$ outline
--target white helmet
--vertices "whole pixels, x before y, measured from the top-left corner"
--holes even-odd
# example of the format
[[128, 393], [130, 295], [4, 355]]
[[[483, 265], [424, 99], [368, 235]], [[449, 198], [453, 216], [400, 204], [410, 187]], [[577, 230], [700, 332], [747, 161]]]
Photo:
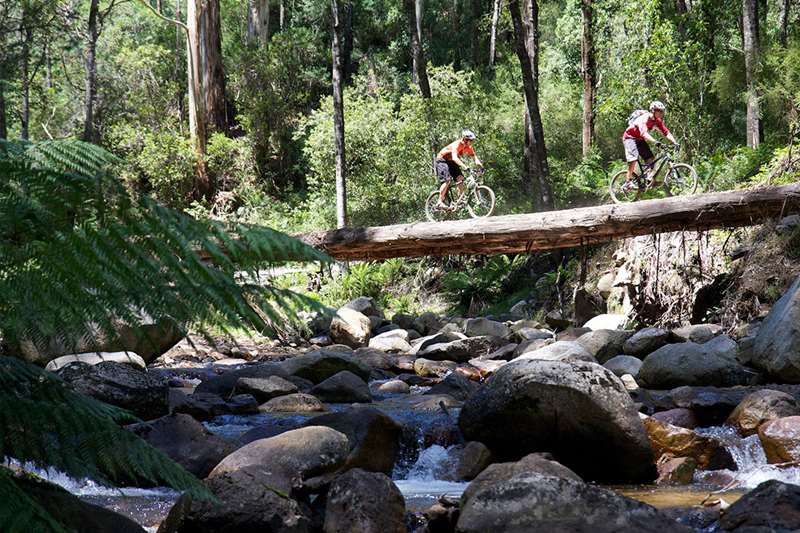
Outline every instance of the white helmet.
[[470, 140], [475, 140], [476, 138], [476, 134], [470, 130], [465, 128], [462, 132], [462, 138]]
[[650, 103], [649, 109], [651, 113], [657, 110], [664, 111], [665, 111], [666, 107], [665, 104], [660, 101], [656, 100], [655, 100]]

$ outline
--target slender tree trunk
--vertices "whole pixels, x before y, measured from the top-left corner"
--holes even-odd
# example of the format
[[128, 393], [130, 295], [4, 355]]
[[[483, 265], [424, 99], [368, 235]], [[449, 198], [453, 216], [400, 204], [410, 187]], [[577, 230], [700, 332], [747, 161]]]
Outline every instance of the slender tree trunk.
[[453, 36], [455, 39], [453, 50], [454, 50], [453, 63], [454, 70], [461, 70], [461, 64], [462, 52], [460, 47], [461, 43], [462, 28], [461, 27], [461, 4], [460, 0], [453, 0], [453, 14], [452, 18], [453, 30]]
[[496, 56], [496, 49], [497, 27], [502, 6], [502, 0], [494, 0], [493, 6], [493, 10], [490, 33], [489, 54], [489, 65], [493, 68], [495, 64]]
[[780, 23], [779, 39], [780, 45], [786, 48], [788, 37], [790, 6], [791, 0], [781, 0], [780, 4], [779, 25]]
[[538, 7], [537, 0], [523, 0], [524, 18], [520, 10], [519, 0], [510, 0], [509, 7], [514, 27], [517, 54], [521, 65], [526, 111], [530, 122], [529, 135], [525, 136], [529, 144], [528, 175], [524, 177], [532, 183], [534, 209], [552, 209], [553, 203], [546, 149], [538, 99], [538, 57], [539, 53], [538, 32]]
[[581, 62], [583, 82], [583, 117], [582, 140], [582, 152], [584, 157], [588, 156], [594, 142], [595, 96], [596, 77], [595, 54], [593, 36], [593, 0], [582, 0], [581, 6], [583, 23], [582, 30]]
[[411, 40], [411, 46], [413, 70], [415, 81], [419, 86], [421, 95], [428, 100], [431, 96], [431, 91], [427, 71], [427, 67], [421, 37], [421, 22], [420, 18], [422, 9], [422, 0], [405, 0], [405, 6], [408, 22], [408, 28]]
[[53, 89], [52, 61], [49, 44], [45, 41], [44, 46], [45, 72], [46, 74], [46, 87], [49, 89]]
[[747, 145], [752, 148], [758, 147], [760, 143], [760, 115], [757, 72], [759, 67], [759, 33], [758, 0], [742, 0], [742, 24], [743, 46], [744, 52], [747, 89], [747, 113], [746, 117]]
[[[5, 94], [5, 70], [2, 61], [0, 61], [0, 139], [7, 139], [7, 116]], [[0, 45], [5, 45], [5, 36], [0, 34]]]
[[279, 0], [279, 28], [282, 32], [284, 30], [285, 20], [285, 0]]
[[83, 140], [89, 142], [93, 142], [97, 141], [94, 120], [94, 106], [96, 98], [97, 84], [96, 46], [99, 34], [98, 25], [99, 0], [90, 0], [86, 48], [84, 59], [85, 65], [85, 81], [84, 104], [85, 113], [84, 124]]
[[343, 76], [343, 83], [348, 83], [352, 74], [352, 54], [354, 46], [353, 23], [353, 12], [354, 8], [352, 0], [344, 0], [342, 7], [343, 12], [341, 60]]
[[268, 41], [269, 27], [269, 0], [248, 0], [248, 29], [247, 34], [248, 40], [252, 43], [264, 43]]
[[222, 59], [220, 17], [220, 7], [219, 0], [195, 0], [200, 7], [199, 28], [200, 70], [202, 78], [202, 88], [205, 99], [205, 105], [206, 123], [211, 131], [227, 133], [232, 123], [225, 91], [225, 77]]
[[22, 35], [21, 60], [21, 131], [20, 136], [22, 140], [29, 140], [30, 118], [30, 46], [32, 38], [32, 31], [27, 24], [27, 13], [23, 10], [23, 26], [19, 29]]
[[[176, 25], [175, 29], [176, 33], [175, 52], [174, 79], [178, 88], [175, 96], [179, 116], [179, 120], [181, 125], [185, 122], [187, 113], [184, 104], [184, 97], [187, 92], [180, 88], [182, 85], [182, 72], [181, 65], [183, 61], [182, 57], [184, 53], [183, 47], [186, 40], [186, 34], [182, 28]], [[182, 21], [181, 5], [183, 0], [175, 0], [175, 20]], [[191, 77], [191, 72], [187, 73]]]
[[335, 158], [336, 207], [337, 223], [338, 228], [345, 227], [347, 223], [345, 164], [345, 133], [343, 99], [342, 31], [341, 22], [341, 14], [337, 0], [331, 0], [331, 11], [333, 28], [332, 35], [332, 79]]
[[471, 22], [470, 26], [471, 32], [471, 41], [472, 63], [473, 68], [477, 68], [480, 61], [480, 38], [479, 23], [482, 13], [482, 4], [481, 0], [471, 0]]
[[207, 137], [207, 119], [205, 111], [205, 99], [203, 95], [203, 80], [201, 66], [201, 36], [202, 14], [198, 8], [198, 0], [187, 0], [187, 73], [189, 109], [190, 135], [193, 141], [196, 157], [194, 193], [195, 198], [209, 198], [211, 194], [211, 189], [205, 161]]

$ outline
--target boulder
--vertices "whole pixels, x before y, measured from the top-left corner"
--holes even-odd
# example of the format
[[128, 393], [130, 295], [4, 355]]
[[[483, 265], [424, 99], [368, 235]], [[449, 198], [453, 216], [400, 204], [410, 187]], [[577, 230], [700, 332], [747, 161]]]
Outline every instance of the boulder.
[[782, 297], [776, 302], [758, 330], [752, 356], [752, 364], [779, 382], [800, 383], [800, 278], [799, 276]]
[[632, 376], [635, 380], [643, 364], [641, 360], [635, 357], [626, 355], [617, 355], [607, 360], [603, 366], [611, 371], [616, 375], [620, 377], [627, 374]]
[[356, 469], [352, 469], [336, 477], [328, 490], [325, 506], [325, 514], [323, 528], [324, 533], [405, 533], [405, 501], [400, 491], [391, 479], [384, 474]]
[[559, 310], [554, 310], [547, 313], [545, 317], [545, 321], [547, 325], [554, 329], [560, 330], [568, 327], [571, 325], [571, 321], [564, 316]]
[[276, 412], [302, 413], [309, 412], [323, 412], [327, 410], [321, 401], [314, 396], [303, 393], [297, 393], [274, 398], [260, 405], [258, 411], [267, 413]]
[[583, 324], [595, 317], [607, 312], [607, 304], [601, 296], [589, 292], [582, 287], [576, 290], [574, 297], [574, 322], [577, 324]]
[[408, 330], [412, 329], [415, 318], [411, 315], [400, 313], [396, 313], [392, 318], [392, 322], [399, 326], [401, 329]]
[[206, 421], [218, 416], [232, 414], [254, 414], [258, 412], [258, 402], [250, 395], [241, 394], [233, 397], [227, 401], [218, 395], [210, 393], [196, 393], [182, 396], [172, 407], [172, 411], [176, 413], [181, 413], [189, 415], [197, 420]]
[[445, 321], [441, 319], [433, 313], [429, 312], [425, 312], [414, 320], [412, 327], [422, 335], [430, 335], [437, 332], [445, 325]]
[[395, 331], [404, 332], [406, 331], [397, 329], [374, 337], [369, 342], [369, 347], [386, 352], [396, 353], [409, 352], [412, 348], [407, 339], [400, 335], [395, 335]]
[[571, 341], [559, 341], [545, 345], [539, 349], [526, 351], [521, 354], [516, 360], [536, 359], [540, 360], [570, 362], [577, 362], [581, 361], [585, 362], [596, 363], [596, 359], [579, 343]]
[[249, 394], [255, 398], [260, 404], [276, 397], [298, 392], [298, 387], [293, 383], [285, 379], [278, 376], [271, 376], [267, 378], [239, 378], [234, 388], [234, 394]]
[[401, 426], [391, 418], [375, 408], [369, 407], [358, 407], [339, 412], [317, 416], [306, 422], [304, 426], [325, 426], [344, 434], [349, 440], [349, 452], [343, 468], [359, 468], [376, 472], [391, 473], [400, 451]]
[[635, 333], [624, 342], [622, 352], [627, 355], [637, 357], [641, 359], [657, 349], [667, 344], [670, 337], [670, 332], [661, 328], [650, 327], [640, 330]]
[[448, 395], [460, 401], [465, 401], [480, 388], [480, 384], [465, 377], [457, 372], [452, 372], [443, 379], [440, 383], [433, 386], [424, 394], [433, 395]]
[[623, 345], [632, 334], [632, 331], [620, 330], [598, 329], [582, 335], [576, 342], [579, 344], [591, 355], [601, 363], [604, 363], [611, 358], [622, 353]]
[[723, 328], [719, 325], [713, 324], [695, 324], [682, 327], [672, 330], [670, 339], [674, 342], [692, 342], [700, 344], [705, 343], [723, 332]]
[[583, 327], [569, 327], [555, 335], [555, 341], [575, 341], [583, 335], [593, 330], [589, 328]]
[[270, 479], [268, 485], [273, 489], [287, 494], [301, 486], [304, 480], [336, 471], [344, 465], [350, 451], [350, 446], [347, 436], [328, 427], [320, 426], [313, 426], [288, 431], [274, 437], [254, 441], [238, 449], [223, 459], [209, 474], [209, 479], [241, 470], [250, 470], [267, 474]]
[[71, 385], [74, 390], [109, 404], [129, 410], [143, 420], [149, 420], [168, 414], [169, 410], [168, 397], [169, 389], [167, 380], [134, 368], [129, 365], [110, 362], [102, 362], [95, 365], [83, 363], [72, 363], [61, 369], [58, 374], [63, 380]]
[[500, 460], [516, 459], [535, 451], [549, 451], [562, 463], [587, 479], [606, 482], [631, 482], [648, 481], [655, 478], [651, 447], [635, 406], [619, 378], [598, 364], [581, 362], [573, 363], [528, 359], [505, 364], [465, 404], [460, 413], [459, 425], [466, 439], [484, 442]]
[[627, 316], [620, 314], [601, 314], [591, 319], [582, 326], [593, 331], [604, 329], [607, 330], [614, 330], [622, 328], [627, 321]]
[[482, 378], [487, 378], [493, 374], [498, 369], [507, 363], [507, 361], [501, 360], [472, 359], [468, 363], [478, 370]]
[[693, 429], [699, 426], [699, 421], [692, 410], [684, 408], [675, 408], [668, 410], [655, 413], [650, 417], [663, 423], [688, 429]]
[[762, 483], [735, 502], [725, 511], [720, 520], [720, 525], [725, 531], [745, 533], [768, 532], [788, 532], [800, 530], [800, 486], [781, 482], [776, 480], [770, 480]]
[[636, 533], [691, 532], [690, 528], [678, 524], [649, 505], [618, 495], [612, 491], [571, 479], [533, 474], [524, 474], [494, 484], [475, 493], [468, 499], [464, 500], [457, 526], [458, 533], [482, 533], [494, 531], [508, 533], [608, 533], [617, 532]]
[[490, 360], [502, 360], [507, 361], [513, 359], [515, 356], [515, 351], [519, 345], [512, 343], [504, 346], [486, 355], [481, 356], [476, 359], [492, 361]]
[[758, 436], [767, 458], [768, 462], [775, 464], [800, 461], [800, 416], [791, 416], [772, 420], [758, 427]]
[[507, 481], [518, 475], [524, 475], [537, 474], [546, 476], [567, 478], [578, 482], [583, 481], [575, 472], [555, 461], [550, 453], [532, 453], [515, 462], [494, 463], [485, 468], [468, 486], [463, 493], [462, 501], [467, 501], [475, 494], [488, 487], [502, 481]]
[[726, 423], [736, 428], [742, 436], [748, 436], [757, 433], [759, 426], [768, 421], [780, 418], [800, 415], [800, 407], [793, 396], [784, 392], [765, 389], [748, 394], [730, 415]]
[[527, 341], [543, 339], [543, 340], [552, 339], [553, 335], [551, 331], [529, 327], [523, 327], [515, 330], [516, 335], [520, 341]]
[[736, 469], [732, 456], [720, 442], [712, 438], [701, 435], [691, 430], [667, 424], [641, 414], [654, 454], [654, 459], [666, 455], [670, 457], [690, 457], [695, 460], [698, 468], [706, 470]]
[[759, 374], [743, 366], [736, 361], [706, 345], [692, 342], [683, 343], [666, 345], [649, 354], [645, 359], [639, 373], [638, 380], [643, 387], [658, 389], [666, 389], [684, 385], [695, 386], [707, 385], [724, 387], [753, 384], [759, 380]]
[[278, 376], [287, 379], [291, 381], [290, 376], [282, 367], [280, 363], [264, 363], [260, 364], [250, 365], [237, 369], [225, 371], [223, 374], [205, 379], [195, 388], [195, 393], [209, 393], [216, 394], [223, 397], [227, 397], [231, 395], [239, 379], [244, 377], [251, 378], [259, 378], [264, 379], [273, 376]]
[[361, 296], [350, 301], [343, 306], [345, 308], [354, 310], [368, 317], [373, 316], [384, 318], [383, 312], [379, 308], [377, 304], [373, 298]]
[[491, 337], [498, 337], [508, 339], [512, 333], [511, 329], [503, 323], [483, 318], [473, 318], [466, 321], [464, 332], [468, 337], [486, 336]]
[[690, 457], [681, 457], [673, 458], [668, 456], [664, 456], [664, 460], [660, 460], [657, 464], [657, 468], [659, 476], [656, 482], [658, 484], [681, 485], [687, 485], [692, 483], [697, 466], [696, 461]]
[[398, 369], [398, 356], [393, 354], [388, 353], [378, 349], [366, 347], [356, 349], [353, 353], [353, 357], [374, 370], [394, 371]]
[[460, 363], [466, 362], [473, 358], [491, 353], [501, 346], [508, 343], [499, 337], [480, 336], [461, 339], [444, 343], [432, 344], [418, 351], [417, 355], [426, 359], [443, 361], [445, 360]]
[[449, 471], [445, 479], [451, 479], [457, 481], [470, 481], [474, 479], [491, 464], [492, 460], [491, 452], [483, 443], [472, 441], [462, 445], [458, 445], [451, 447], [448, 451]]
[[205, 484], [218, 501], [213, 501], [194, 499], [185, 496], [179, 499], [164, 522], [177, 524], [173, 529], [165, 531], [163, 527], [159, 529], [159, 533], [230, 533], [263, 531], [273, 533], [312, 533], [311, 511], [304, 505], [289, 497], [285, 491], [275, 488], [275, 478], [261, 468], [250, 467], [221, 473], [205, 480]]
[[149, 444], [163, 452], [198, 478], [205, 478], [220, 461], [234, 451], [235, 447], [232, 443], [208, 431], [205, 427], [190, 416], [183, 414], [173, 414], [151, 421], [130, 425], [126, 427]]
[[367, 345], [369, 341], [372, 324], [367, 316], [351, 308], [343, 307], [338, 310], [331, 322], [329, 335], [334, 342], [344, 344], [353, 348]]
[[417, 375], [425, 377], [443, 377], [457, 368], [457, 363], [450, 361], [435, 361], [423, 358], [419, 358], [414, 361], [413, 368]]
[[120, 364], [127, 364], [140, 370], [146, 370], [146, 365], [144, 360], [135, 352], [93, 352], [67, 355], [56, 358], [52, 360], [46, 365], [45, 370], [52, 372], [56, 372], [62, 368], [73, 362], [82, 363], [93, 365], [108, 361]]
[[306, 379], [316, 384], [325, 380], [342, 371], [348, 371], [353, 373], [365, 380], [369, 379], [371, 369], [363, 362], [352, 355], [326, 349], [322, 349], [288, 359], [280, 364], [282, 369], [290, 375]]
[[361, 378], [349, 371], [342, 371], [325, 380], [312, 388], [311, 393], [322, 401], [332, 403], [356, 403], [371, 402], [372, 399], [368, 384]]
[[394, 379], [386, 382], [382, 384], [378, 387], [378, 391], [382, 393], [393, 394], [408, 394], [410, 391], [410, 386], [403, 381], [398, 379]]
[[[554, 343], [554, 339], [551, 338], [547, 339], [535, 339], [524, 341], [517, 345], [513, 353], [512, 359], [529, 352], [532, 352]], [[507, 346], [499, 349], [498, 351], [507, 348]], [[484, 359], [489, 358], [486, 355]]]

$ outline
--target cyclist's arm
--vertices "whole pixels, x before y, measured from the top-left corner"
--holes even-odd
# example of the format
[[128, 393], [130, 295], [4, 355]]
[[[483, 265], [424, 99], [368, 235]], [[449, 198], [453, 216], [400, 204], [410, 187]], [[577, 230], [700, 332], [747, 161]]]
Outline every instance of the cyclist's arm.
[[678, 145], [678, 143], [674, 137], [671, 132], [667, 134], [666, 137], [673, 145]]
[[659, 142], [648, 132], [644, 132], [643, 135], [644, 139], [649, 142], [655, 144]]
[[478, 167], [483, 167], [482, 163], [478, 156], [473, 151], [473, 156], [475, 164]]
[[453, 147], [451, 150], [452, 159], [462, 170], [468, 166], [459, 158], [457, 148]]

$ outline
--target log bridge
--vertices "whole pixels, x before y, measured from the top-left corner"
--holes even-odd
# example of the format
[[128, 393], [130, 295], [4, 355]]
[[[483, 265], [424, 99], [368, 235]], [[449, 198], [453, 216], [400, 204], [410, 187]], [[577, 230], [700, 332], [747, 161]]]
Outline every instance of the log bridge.
[[494, 254], [523, 253], [596, 244], [636, 236], [677, 231], [699, 231], [755, 225], [767, 219], [800, 212], [800, 181], [789, 185], [756, 187], [751, 189], [699, 194], [689, 196], [526, 214], [509, 215], [441, 222], [422, 222], [375, 227], [358, 227], [311, 233], [299, 236], [304, 241], [322, 250], [337, 260], [374, 260], [403, 257], [438, 256], [460, 254]]

